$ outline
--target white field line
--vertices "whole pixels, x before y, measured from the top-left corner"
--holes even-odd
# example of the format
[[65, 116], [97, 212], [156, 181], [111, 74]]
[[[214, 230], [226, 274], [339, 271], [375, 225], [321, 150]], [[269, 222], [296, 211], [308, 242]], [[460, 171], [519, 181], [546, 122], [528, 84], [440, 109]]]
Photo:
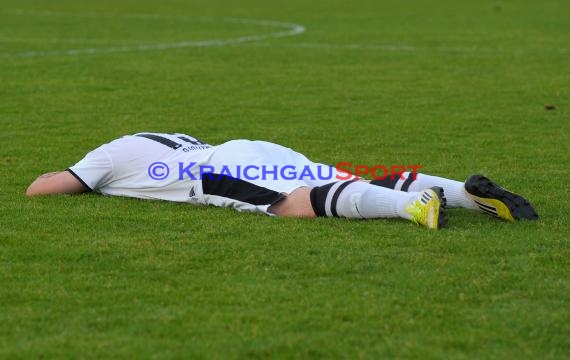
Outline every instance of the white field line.
[[[185, 17], [177, 17], [183, 19], [197, 19], [203, 21], [220, 21], [282, 29], [281, 31], [277, 31], [266, 33], [261, 33], [232, 38], [218, 39], [194, 40], [188, 40], [176, 42], [172, 42], [118, 46], [95, 48], [96, 47], [62, 50], [57, 49], [44, 51], [28, 51], [11, 54], [5, 53], [0, 53], [0, 57], [24, 57], [69, 56], [92, 54], [107, 54], [127, 52], [162, 50], [195, 47], [205, 47], [218, 46], [237, 45], [245, 43], [299, 35], [305, 32], [305, 27], [298, 24], [277, 21], [233, 18], [211, 18], [199, 17], [195, 18]], [[29, 16], [52, 17], [77, 16], [82, 17], [130, 18], [153, 19], [161, 19], [165, 16], [156, 15], [134, 14], [119, 15], [107, 14], [84, 13], [76, 14], [69, 14], [49, 12], [32, 12], [16, 10], [7, 11], [13, 15]]]
[[[181, 48], [238, 45], [261, 46], [274, 46], [270, 43], [260, 41], [303, 34], [307, 29], [302, 25], [277, 21], [231, 18], [193, 17], [177, 15], [141, 14], [80, 13], [66, 13], [47, 11], [30, 11], [15, 9], [3, 9], [3, 13], [21, 16], [52, 17], [71, 17], [69, 16], [92, 18], [159, 19], [171, 19], [207, 22], [228, 22], [284, 29], [276, 32], [257, 34], [233, 38], [185, 41], [166, 43], [133, 44], [119, 46], [62, 50], [30, 51], [15, 53], [0, 53], [0, 58], [21, 57], [70, 56], [88, 54], [105, 54], [127, 52], [162, 50]], [[494, 48], [474, 46], [440, 46], [432, 47], [401, 44], [367, 44], [295, 43], [279, 46], [332, 50], [367, 50], [389, 52], [408, 53], [419, 52], [485, 55], [505, 54], [522, 55], [539, 52], [544, 52], [564, 55], [570, 53], [569, 48], [530, 49], [526, 48], [512, 49]], [[81, 39], [46, 39], [48, 40], [36, 39], [26, 41], [47, 42], [60, 42], [92, 44], [103, 40], [85, 39], [82, 43]], [[9, 40], [0, 38], [0, 42], [15, 42], [15, 40]], [[125, 43], [123, 39], [117, 41]]]
[[[570, 49], [566, 48], [543, 48], [539, 49], [521, 48], [495, 48], [475, 46], [450, 46], [446, 45], [438, 46], [421, 46], [402, 44], [367, 44], [351, 43], [343, 44], [321, 43], [301, 43], [289, 43], [281, 46], [311, 49], [338, 50], [367, 50], [387, 52], [408, 53], [418, 52], [429, 53], [450, 53], [480, 55], [491, 55], [504, 54], [523, 55], [544, 52], [548, 54], [560, 54], [562, 55], [570, 53]], [[250, 46], [273, 46], [273, 44], [265, 42], [257, 42], [246, 45]]]

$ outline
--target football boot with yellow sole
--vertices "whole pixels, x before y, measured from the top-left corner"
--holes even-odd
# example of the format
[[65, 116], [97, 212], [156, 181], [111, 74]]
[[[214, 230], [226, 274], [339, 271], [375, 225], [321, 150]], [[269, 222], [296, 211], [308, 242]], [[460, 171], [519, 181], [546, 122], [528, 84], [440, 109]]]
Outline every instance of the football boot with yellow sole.
[[445, 205], [445, 199], [442, 187], [433, 187], [428, 189], [421, 191], [418, 196], [405, 207], [405, 211], [412, 216], [412, 220], [413, 222], [424, 226], [430, 229], [439, 229], [445, 227], [447, 220], [443, 208]]
[[530, 203], [526, 199], [519, 195], [509, 191], [499, 186], [487, 178], [481, 175], [471, 175], [465, 182], [465, 190], [481, 211], [489, 215], [509, 221], [526, 220], [538, 220], [539, 216]]

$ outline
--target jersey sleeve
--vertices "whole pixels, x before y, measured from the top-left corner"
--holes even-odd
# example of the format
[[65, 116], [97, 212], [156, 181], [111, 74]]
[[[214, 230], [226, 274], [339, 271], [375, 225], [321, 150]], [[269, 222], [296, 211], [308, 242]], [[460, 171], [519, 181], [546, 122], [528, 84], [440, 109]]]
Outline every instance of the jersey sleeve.
[[88, 153], [84, 158], [74, 165], [67, 169], [67, 171], [77, 178], [81, 183], [91, 190], [96, 190], [108, 184], [113, 179], [113, 165], [110, 157], [107, 152], [99, 148]]

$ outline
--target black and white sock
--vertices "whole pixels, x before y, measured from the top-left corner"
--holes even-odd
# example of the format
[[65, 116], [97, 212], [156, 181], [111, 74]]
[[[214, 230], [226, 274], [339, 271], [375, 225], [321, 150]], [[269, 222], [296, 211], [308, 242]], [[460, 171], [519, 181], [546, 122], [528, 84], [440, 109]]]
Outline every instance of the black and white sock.
[[475, 203], [467, 194], [464, 188], [464, 183], [450, 179], [417, 173], [415, 175], [409, 172], [404, 172], [401, 179], [398, 175], [395, 179], [386, 178], [381, 180], [372, 180], [370, 183], [374, 185], [390, 188], [396, 190], [410, 192], [418, 192], [436, 186], [443, 188], [447, 202], [446, 207], [450, 208], [459, 207], [471, 209], [478, 209]]
[[417, 197], [419, 193], [408, 193], [389, 189], [382, 187], [371, 185], [366, 182], [353, 180], [337, 182], [314, 188], [311, 191], [311, 203], [317, 216], [356, 218], [362, 219], [375, 218], [384, 218], [401, 217], [407, 219], [411, 219], [411, 215], [405, 211], [405, 206], [411, 201]]

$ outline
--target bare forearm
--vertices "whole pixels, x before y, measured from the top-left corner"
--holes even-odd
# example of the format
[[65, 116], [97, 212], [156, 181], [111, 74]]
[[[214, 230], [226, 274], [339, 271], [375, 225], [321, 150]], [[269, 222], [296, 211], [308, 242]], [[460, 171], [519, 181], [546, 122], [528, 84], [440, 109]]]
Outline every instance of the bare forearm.
[[83, 184], [67, 171], [62, 171], [60, 172], [51, 172], [41, 175], [30, 185], [26, 191], [26, 195], [30, 196], [67, 193], [67, 194], [80, 193], [88, 190]]

